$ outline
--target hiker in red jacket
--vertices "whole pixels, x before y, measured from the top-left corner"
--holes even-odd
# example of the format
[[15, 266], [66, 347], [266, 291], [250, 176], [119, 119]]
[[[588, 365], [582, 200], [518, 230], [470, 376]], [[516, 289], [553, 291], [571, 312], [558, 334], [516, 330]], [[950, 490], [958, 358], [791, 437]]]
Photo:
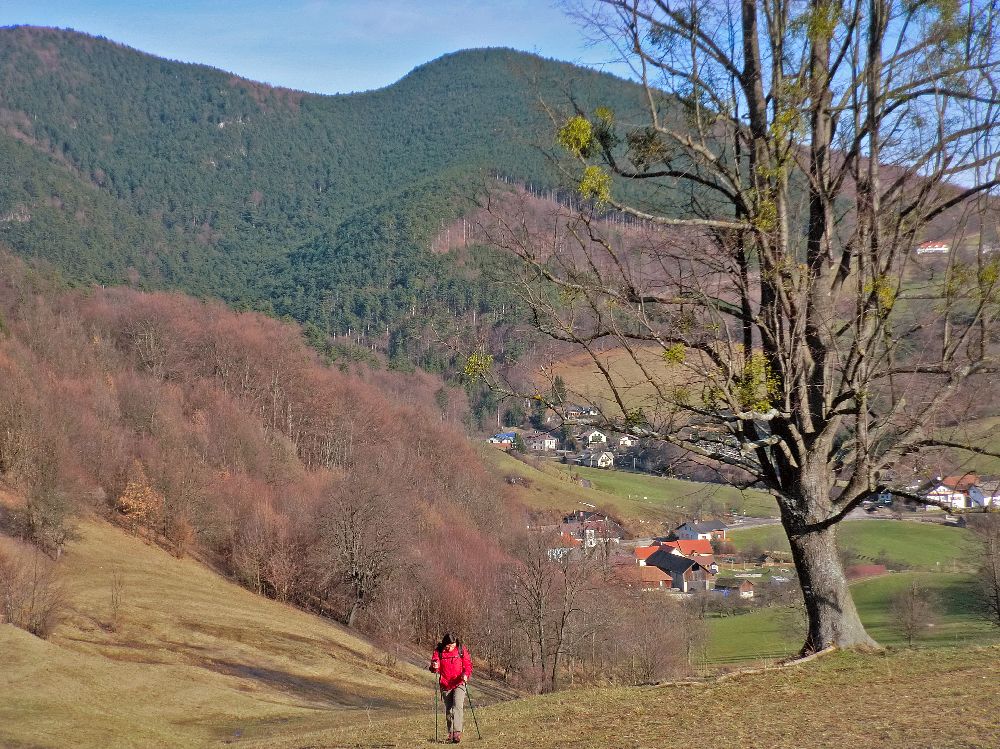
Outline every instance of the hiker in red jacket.
[[466, 686], [472, 673], [472, 662], [467, 650], [449, 633], [444, 636], [431, 657], [430, 670], [439, 675], [439, 683], [445, 709], [448, 733], [447, 743], [460, 743], [463, 725], [463, 714], [467, 691]]

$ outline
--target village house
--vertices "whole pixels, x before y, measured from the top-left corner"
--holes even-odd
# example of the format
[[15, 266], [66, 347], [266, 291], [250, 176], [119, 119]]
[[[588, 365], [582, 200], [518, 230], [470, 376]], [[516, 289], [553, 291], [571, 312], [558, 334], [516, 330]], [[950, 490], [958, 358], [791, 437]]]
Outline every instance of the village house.
[[703, 540], [690, 540], [668, 541], [662, 543], [660, 547], [673, 554], [697, 561], [714, 573], [718, 572], [719, 568], [709, 541]]
[[[967, 473], [962, 475], [938, 477], [924, 484], [918, 492], [939, 506], [943, 506], [953, 509], [966, 509], [974, 507], [984, 507], [985, 497], [978, 484], [979, 478], [975, 473]], [[935, 504], [927, 506], [933, 508]]]
[[716, 578], [714, 590], [725, 596], [737, 596], [742, 599], [752, 599], [754, 596], [754, 584], [748, 580], [725, 577], [725, 578]]
[[977, 497], [970, 494], [970, 498], [975, 503], [984, 508], [995, 507], [1000, 507], [1000, 480], [995, 479], [985, 480], [980, 479], [977, 486], [978, 490]]
[[581, 453], [575, 458], [574, 462], [582, 466], [605, 469], [613, 467], [614, 463], [614, 454], [609, 451], [594, 450], [588, 451]]
[[710, 540], [703, 539], [690, 540], [686, 539], [671, 541], [665, 541], [661, 542], [661, 546], [669, 549], [674, 553], [687, 557], [706, 556], [712, 556], [714, 553]]
[[606, 434], [596, 429], [591, 429], [582, 433], [579, 438], [580, 442], [585, 445], [605, 444], [608, 442], [608, 438]]
[[553, 451], [557, 449], [558, 445], [558, 439], [554, 436], [550, 434], [540, 433], [536, 433], [525, 436], [524, 440], [529, 450], [542, 452]]
[[619, 522], [608, 516], [594, 511], [587, 511], [579, 510], [563, 518], [561, 529], [562, 533], [580, 541], [585, 548], [593, 548], [599, 543], [612, 543], [616, 544], [626, 536], [626, 532]]
[[612, 446], [618, 449], [628, 448], [634, 446], [639, 441], [634, 436], [626, 434], [612, 436], [611, 442]]
[[916, 255], [941, 254], [949, 254], [951, 247], [949, 242], [940, 240], [922, 242], [915, 249]]
[[494, 435], [487, 440], [488, 443], [495, 445], [500, 449], [509, 450], [513, 445], [516, 438], [516, 433], [511, 431], [512, 432], [502, 432]]
[[665, 549], [661, 549], [646, 559], [646, 567], [656, 567], [671, 576], [671, 587], [684, 593], [692, 592], [700, 590], [711, 590], [714, 584], [714, 573], [699, 562], [672, 553]]
[[708, 521], [704, 522], [686, 522], [673, 531], [678, 540], [711, 540], [715, 539], [722, 540], [726, 540], [726, 525], [718, 521]]
[[658, 544], [647, 546], [637, 546], [634, 550], [634, 554], [635, 560], [638, 566], [646, 566], [646, 560], [653, 554], [659, 551], [662, 547]]
[[590, 406], [571, 405], [566, 407], [565, 412], [565, 418], [566, 422], [584, 424], [593, 422], [601, 414], [597, 408]]
[[673, 587], [673, 576], [657, 567], [649, 566], [620, 566], [616, 568], [616, 576], [627, 587], [643, 590], [665, 590]]

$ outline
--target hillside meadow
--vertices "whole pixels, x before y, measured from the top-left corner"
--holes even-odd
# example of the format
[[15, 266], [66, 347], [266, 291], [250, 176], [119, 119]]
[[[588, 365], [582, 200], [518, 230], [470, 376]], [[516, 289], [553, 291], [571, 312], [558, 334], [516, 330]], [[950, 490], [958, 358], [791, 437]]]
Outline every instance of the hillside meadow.
[[[59, 568], [67, 606], [65, 619], [45, 641], [7, 624], [0, 625], [0, 747], [184, 747], [216, 745], [227, 740], [271, 735], [279, 728], [366, 722], [371, 708], [384, 715], [423, 705], [431, 695], [423, 670], [392, 658], [343, 627], [290, 606], [255, 595], [191, 559], [177, 559], [160, 548], [102, 522], [84, 522], [79, 528], [80, 540], [70, 544]], [[111, 601], [116, 579], [120, 585], [121, 608], [116, 615]]]
[[[857, 749], [996, 749], [996, 714], [1000, 707], [1000, 693], [992, 687], [1000, 680], [1000, 646], [918, 651], [890, 651], [883, 654], [841, 653], [797, 666], [742, 675], [723, 681], [626, 688], [591, 688], [501, 703], [477, 711], [483, 738], [479, 741], [469, 711], [463, 744], [495, 748], [521, 746], [536, 749], [649, 749], [678, 742], [707, 749], [842, 749], [845, 745]], [[308, 747], [342, 747], [371, 748], [425, 746], [434, 739], [431, 703], [420, 714], [334, 730], [319, 729], [248, 744], [285, 749]]]
[[[424, 746], [433, 736], [432, 694], [422, 669], [395, 659], [336, 624], [245, 591], [192, 559], [177, 559], [156, 546], [102, 522], [85, 521], [61, 563], [68, 613], [47, 642], [4, 624], [0, 629], [4, 667], [0, 673], [0, 745], [15, 747], [204, 747], [230, 743], [263, 747]], [[882, 655], [842, 654], [785, 670], [774, 669], [725, 681], [654, 687], [583, 689], [487, 705], [492, 688], [473, 681], [484, 741], [475, 740], [473, 717], [467, 710], [467, 739], [483, 746], [582, 747], [651, 746], [680, 731], [707, 747], [839, 747], [846, 740], [859, 747], [990, 747], [997, 692], [984, 687], [1000, 678], [997, 633], [968, 617], [969, 576], [923, 573], [917, 579], [940, 594], [944, 609], [934, 633], [915, 651], [891, 650]], [[714, 667], [789, 655], [800, 643], [793, 613], [778, 608], [713, 620], [707, 654]], [[883, 645], [900, 645], [884, 613], [887, 595], [908, 585], [910, 573], [858, 582], [853, 589], [866, 624]], [[116, 617], [112, 605], [112, 587], [120, 579], [121, 607]], [[921, 693], [919, 700], [899, 702], [897, 695]], [[906, 721], [906, 740], [892, 728]], [[844, 688], [863, 679], [865, 690]], [[779, 714], [769, 707], [779, 699], [783, 706]], [[930, 680], [936, 685], [930, 693], [920, 692]]]
[[594, 507], [620, 518], [636, 535], [659, 535], [696, 514], [711, 514], [732, 511], [753, 516], [771, 517], [777, 515], [777, 506], [769, 495], [755, 491], [743, 491], [728, 485], [689, 481], [621, 470], [607, 470], [564, 464], [545, 458], [520, 459], [490, 446], [485, 446], [479, 451], [491, 471], [511, 483], [510, 492], [528, 509], [555, 514]]

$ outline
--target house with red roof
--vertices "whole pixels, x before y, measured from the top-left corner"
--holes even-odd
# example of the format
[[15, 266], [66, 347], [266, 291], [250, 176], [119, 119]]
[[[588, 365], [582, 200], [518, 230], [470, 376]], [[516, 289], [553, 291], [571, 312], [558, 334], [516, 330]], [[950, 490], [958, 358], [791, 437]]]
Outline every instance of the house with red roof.
[[681, 539], [674, 541], [667, 541], [662, 543], [662, 546], [673, 550], [673, 552], [687, 557], [700, 556], [712, 556], [714, 553], [710, 540], [706, 539]]
[[984, 505], [983, 493], [979, 486], [979, 475], [970, 472], [960, 475], [937, 477], [923, 486], [920, 491], [927, 499], [944, 506], [954, 509], [965, 509]]
[[944, 240], [933, 240], [924, 242], [916, 246], [915, 251], [917, 255], [936, 254], [948, 254], [951, 249], [951, 243]]
[[653, 545], [645, 546], [637, 546], [634, 551], [635, 560], [639, 566], [645, 566], [647, 558], [662, 548], [660, 544], [654, 543]]
[[671, 576], [671, 587], [685, 593], [700, 590], [711, 590], [714, 585], [715, 574], [706, 566], [697, 561], [673, 553], [668, 549], [661, 549], [647, 558], [645, 567], [655, 567]]
[[634, 587], [643, 590], [665, 590], [673, 588], [673, 579], [672, 575], [654, 566], [636, 566], [627, 565], [617, 568], [618, 579], [628, 587]]

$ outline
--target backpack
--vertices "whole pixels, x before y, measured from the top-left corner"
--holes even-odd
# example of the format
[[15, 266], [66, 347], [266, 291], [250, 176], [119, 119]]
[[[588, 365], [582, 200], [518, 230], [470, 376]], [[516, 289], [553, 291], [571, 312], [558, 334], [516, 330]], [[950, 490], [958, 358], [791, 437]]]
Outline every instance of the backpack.
[[[459, 656], [464, 659], [466, 656], [467, 652], [463, 644], [459, 643], [457, 648]], [[443, 657], [443, 647], [439, 644], [435, 650], [439, 660]], [[428, 668], [428, 671], [435, 672], [432, 663]]]

